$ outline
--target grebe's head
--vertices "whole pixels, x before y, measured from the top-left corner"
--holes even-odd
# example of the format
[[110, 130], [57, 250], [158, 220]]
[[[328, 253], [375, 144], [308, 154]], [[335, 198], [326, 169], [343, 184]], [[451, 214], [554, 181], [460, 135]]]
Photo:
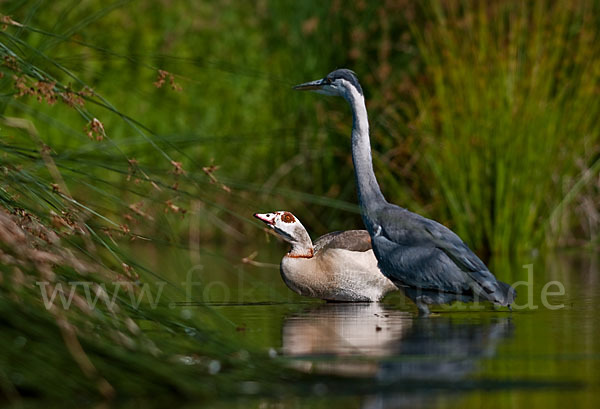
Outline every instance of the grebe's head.
[[308, 235], [305, 228], [293, 214], [287, 211], [278, 211], [264, 214], [257, 213], [253, 216], [264, 222], [267, 226], [271, 228], [284, 240], [290, 243], [298, 243], [304, 241]]

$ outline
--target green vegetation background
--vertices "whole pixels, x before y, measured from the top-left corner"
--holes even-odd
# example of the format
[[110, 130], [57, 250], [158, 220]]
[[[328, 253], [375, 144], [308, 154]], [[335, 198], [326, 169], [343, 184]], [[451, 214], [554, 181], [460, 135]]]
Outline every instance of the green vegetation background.
[[[94, 282], [111, 282], [117, 275], [144, 282], [159, 278], [179, 283], [178, 265], [193, 266], [195, 253], [217, 257], [224, 269], [235, 269], [251, 253], [265, 247], [261, 226], [250, 217], [254, 212], [285, 209], [294, 212], [316, 237], [329, 231], [360, 227], [350, 153], [351, 114], [343, 100], [292, 92], [292, 85], [321, 77], [336, 67], [349, 67], [358, 73], [368, 101], [376, 173], [388, 200], [440, 221], [455, 230], [481, 256], [520, 254], [544, 247], [597, 246], [599, 229], [600, 107], [600, 5], [593, 1], [420, 2], [405, 0], [378, 2], [290, 1], [218, 2], [168, 1], [2, 1], [0, 103], [0, 151], [3, 176], [0, 199], [18, 227], [26, 230], [28, 216], [35, 218], [37, 236], [47, 228], [61, 241], [33, 243], [56, 255], [63, 246], [92, 264]], [[27, 279], [1, 279], [4, 313], [40, 319], [36, 331], [53, 333], [55, 345], [61, 344], [56, 328], [62, 328], [62, 355], [71, 354], [82, 369], [61, 317], [43, 310], [34, 282], [41, 276], [57, 284], [79, 279], [82, 273], [66, 255], [63, 265], [49, 267], [57, 276], [46, 276], [35, 255], [22, 253], [13, 243], [3, 242], [2, 252], [25, 260], [19, 269]], [[78, 336], [94, 345], [99, 371], [64, 383], [64, 389], [40, 385], [30, 373], [23, 388], [7, 377], [0, 385], [5, 396], [24, 390], [39, 395], [94, 389], [107, 396], [111, 394], [98, 377], [127, 390], [127, 372], [102, 372], [102, 362], [129, 363], [124, 355], [82, 329]], [[130, 315], [137, 323], [150, 321], [168, 332], [180, 335], [203, 326], [203, 321], [181, 324], [171, 311], [141, 311], [129, 306], [112, 322], [109, 310], [84, 319], [74, 310], [67, 315], [75, 326], [88, 320], [137, 339], [134, 350], [152, 362], [153, 349], [127, 325]], [[214, 393], [210, 387], [195, 392], [179, 372], [170, 378], [175, 386], [191, 394]], [[219, 334], [203, 354], [220, 358], [237, 346], [221, 347]], [[188, 341], [156, 339], [161, 351], [185, 350]], [[4, 265], [2, 275], [15, 278], [14, 266]], [[172, 297], [180, 290], [175, 285], [165, 291]], [[3, 296], [17, 291], [21, 300]], [[168, 262], [172, 273], [160, 273]], [[169, 353], [160, 358], [167, 367]]]

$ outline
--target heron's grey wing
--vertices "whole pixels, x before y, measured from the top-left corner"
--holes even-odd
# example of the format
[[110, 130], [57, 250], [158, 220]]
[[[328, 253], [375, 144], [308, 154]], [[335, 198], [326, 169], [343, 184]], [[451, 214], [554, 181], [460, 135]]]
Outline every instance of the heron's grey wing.
[[347, 231], [338, 231], [329, 233], [317, 239], [314, 244], [315, 249], [315, 253], [325, 249], [332, 249], [334, 248], [350, 250], [351, 251], [364, 252], [372, 249], [371, 239], [369, 233], [365, 230], [349, 230]]
[[441, 224], [396, 206], [389, 206], [384, 210], [383, 215], [386, 222], [382, 227], [381, 235], [396, 244], [410, 248], [415, 247], [422, 250], [434, 248], [443, 252], [456, 267], [482, 286], [487, 292], [493, 292], [496, 288], [496, 278], [487, 268], [484, 264], [455, 233]]
[[487, 293], [493, 293], [498, 290], [498, 282], [495, 276], [490, 272], [485, 264], [479, 258], [456, 234], [446, 227], [438, 223], [428, 219], [424, 219], [425, 230], [430, 235], [435, 246], [441, 250], [463, 271], [468, 274], [470, 278], [477, 282]]
[[435, 221], [426, 218], [399, 207], [391, 205], [384, 210], [383, 214], [382, 233], [392, 241], [402, 245], [425, 247], [436, 247], [442, 250], [460, 267], [465, 271], [474, 271], [488, 270], [485, 265], [468, 247], [456, 234], [445, 226]]
[[[460, 294], [470, 292], [471, 288], [465, 273], [456, 266], [452, 260], [448, 258], [444, 252], [435, 247], [423, 247], [409, 246], [395, 243], [383, 235], [373, 237], [374, 250], [379, 259], [379, 266], [386, 276], [400, 287], [404, 286]], [[378, 255], [386, 255], [381, 257]]]
[[487, 270], [486, 266], [479, 258], [456, 234], [446, 227], [434, 221], [423, 218], [423, 227], [425, 231], [430, 237], [435, 246], [442, 250], [460, 267], [465, 271], [474, 272]]

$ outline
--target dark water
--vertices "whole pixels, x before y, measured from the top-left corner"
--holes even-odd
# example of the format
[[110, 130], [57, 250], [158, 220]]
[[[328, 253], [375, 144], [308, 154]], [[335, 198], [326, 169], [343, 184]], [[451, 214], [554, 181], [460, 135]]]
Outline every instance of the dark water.
[[[257, 304], [231, 302], [215, 303], [213, 310], [238, 325], [237, 337], [250, 348], [263, 348], [289, 359], [291, 367], [310, 373], [338, 375], [348, 380], [348, 388], [330, 392], [326, 385], [317, 383], [307, 395], [275, 399], [247, 399], [215, 405], [265, 408], [310, 407], [345, 408], [427, 408], [518, 407], [529, 408], [600, 407], [600, 320], [595, 308], [600, 300], [600, 272], [594, 263], [595, 255], [562, 262], [550, 260], [532, 281], [532, 286], [518, 288], [521, 308], [512, 312], [491, 309], [472, 311], [438, 309], [437, 313], [427, 318], [417, 317], [413, 306], [397, 294], [379, 304], [329, 304], [296, 297], [271, 303]], [[544, 296], [542, 292], [559, 293], [558, 283], [564, 287], [564, 293]], [[356, 386], [354, 379], [366, 379], [364, 388]], [[517, 279], [527, 280], [526, 267]], [[265, 300], [277, 298], [264, 293]]]

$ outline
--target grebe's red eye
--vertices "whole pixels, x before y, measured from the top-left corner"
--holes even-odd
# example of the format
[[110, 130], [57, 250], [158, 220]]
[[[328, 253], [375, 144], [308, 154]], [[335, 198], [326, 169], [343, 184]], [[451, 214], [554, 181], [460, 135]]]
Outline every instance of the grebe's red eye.
[[284, 212], [281, 217], [281, 220], [286, 223], [291, 223], [295, 222], [295, 218], [294, 217], [291, 213], [287, 212]]

